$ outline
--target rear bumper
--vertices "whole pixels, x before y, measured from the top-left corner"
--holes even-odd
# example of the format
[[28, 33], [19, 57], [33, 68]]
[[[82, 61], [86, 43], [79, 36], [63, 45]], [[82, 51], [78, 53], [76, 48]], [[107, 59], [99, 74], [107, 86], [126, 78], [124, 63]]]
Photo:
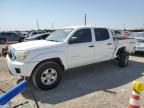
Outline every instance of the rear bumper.
[[8, 69], [10, 73], [11, 74], [17, 76], [25, 76], [29, 77], [31, 74], [33, 70], [38, 63], [39, 62], [33, 63], [24, 63], [16, 61], [12, 61], [7, 55], [6, 60], [7, 58]]

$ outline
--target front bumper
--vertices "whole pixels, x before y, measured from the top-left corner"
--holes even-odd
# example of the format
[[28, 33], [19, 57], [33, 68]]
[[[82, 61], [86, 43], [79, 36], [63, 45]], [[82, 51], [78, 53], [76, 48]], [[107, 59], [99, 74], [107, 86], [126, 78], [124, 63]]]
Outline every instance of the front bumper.
[[25, 63], [17, 61], [13, 61], [7, 56], [6, 58], [8, 66], [8, 69], [11, 74], [17, 76], [25, 76], [29, 77], [31, 74], [33, 70], [38, 63], [39, 62], [31, 63]]

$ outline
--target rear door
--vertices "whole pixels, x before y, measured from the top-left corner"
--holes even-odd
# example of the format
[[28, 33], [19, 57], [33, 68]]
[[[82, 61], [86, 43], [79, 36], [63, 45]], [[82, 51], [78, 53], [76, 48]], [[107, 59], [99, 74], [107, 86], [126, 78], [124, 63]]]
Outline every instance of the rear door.
[[113, 41], [112, 36], [109, 36], [109, 31], [107, 29], [103, 28], [94, 28], [95, 40], [95, 60], [98, 61], [102, 61], [111, 59], [113, 55], [114, 49]]
[[71, 68], [79, 66], [88, 64], [92, 62], [93, 61], [94, 53], [94, 42], [92, 42], [93, 38], [92, 40], [92, 34], [91, 29], [87, 28], [83, 28], [85, 29], [80, 29], [75, 32], [70, 39], [68, 45], [68, 60], [69, 68]]

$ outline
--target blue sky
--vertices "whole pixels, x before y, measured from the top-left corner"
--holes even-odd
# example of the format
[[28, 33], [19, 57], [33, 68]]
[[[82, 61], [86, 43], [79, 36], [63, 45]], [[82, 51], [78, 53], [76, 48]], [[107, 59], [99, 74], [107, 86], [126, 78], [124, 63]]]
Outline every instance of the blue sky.
[[68, 26], [83, 25], [84, 25], [84, 15], [86, 12], [87, 16], [87, 24], [90, 25], [103, 26], [101, 27], [119, 28], [124, 28], [124, 23], [126, 28], [130, 29], [137, 28], [144, 28], [144, 0], [0, 0], [0, 31], [5, 30], [24, 30], [37, 29], [36, 21], [38, 20], [39, 22], [40, 28], [43, 29], [52, 28], [52, 24], [55, 28], [60, 28]]

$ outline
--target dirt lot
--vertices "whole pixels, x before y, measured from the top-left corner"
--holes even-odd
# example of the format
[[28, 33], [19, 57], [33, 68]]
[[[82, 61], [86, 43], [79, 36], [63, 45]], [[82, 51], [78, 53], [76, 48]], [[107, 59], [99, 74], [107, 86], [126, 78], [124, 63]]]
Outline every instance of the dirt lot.
[[[40, 107], [41, 108], [126, 108], [128, 104], [129, 98], [131, 93], [131, 89], [132, 81], [135, 80], [143, 81], [144, 83], [144, 54], [136, 54], [132, 56], [130, 56], [129, 66], [125, 68], [120, 68], [112, 61], [104, 62], [87, 66], [75, 69], [64, 73], [62, 82], [61, 82], [59, 86], [49, 91], [44, 91], [38, 90], [34, 88], [29, 84], [29, 85], [22, 93], [18, 95], [13, 99], [12, 100], [13, 105], [19, 104], [19, 103], [27, 101], [27, 100], [31, 102], [34, 108], [36, 108], [36, 104], [35, 103], [31, 92], [33, 91], [33, 92]], [[5, 59], [6, 58], [0, 58], [0, 89], [1, 89], [5, 90], [16, 84], [16, 83], [21, 79], [10, 75], [7, 69], [7, 65]], [[141, 108], [144, 108], [144, 96], [142, 93], [141, 98]]]

